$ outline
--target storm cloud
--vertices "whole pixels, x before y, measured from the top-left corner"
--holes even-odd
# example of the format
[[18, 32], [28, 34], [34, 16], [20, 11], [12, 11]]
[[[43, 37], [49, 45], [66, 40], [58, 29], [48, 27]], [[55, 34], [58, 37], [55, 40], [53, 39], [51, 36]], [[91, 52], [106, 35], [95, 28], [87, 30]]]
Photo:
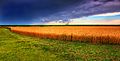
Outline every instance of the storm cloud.
[[48, 22], [52, 21], [63, 20], [63, 22], [68, 21], [69, 21], [69, 19], [82, 17], [85, 16], [89, 16], [95, 14], [105, 13], [110, 12], [119, 12], [120, 10], [120, 1], [118, 0], [0, 0], [0, 23], [9, 24], [28, 24], [34, 22], [34, 21], [39, 22]]

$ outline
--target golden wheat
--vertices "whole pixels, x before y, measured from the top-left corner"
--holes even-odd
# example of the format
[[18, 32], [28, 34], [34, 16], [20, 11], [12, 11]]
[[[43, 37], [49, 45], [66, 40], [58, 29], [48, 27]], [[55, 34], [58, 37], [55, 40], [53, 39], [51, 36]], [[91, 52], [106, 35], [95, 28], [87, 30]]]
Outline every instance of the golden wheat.
[[75, 41], [85, 42], [98, 43], [103, 43], [116, 44], [120, 44], [120, 26], [62, 26], [64, 27], [60, 26], [62, 27], [58, 26], [51, 26], [49, 27], [10, 27], [12, 32], [14, 32], [27, 35], [36, 36], [41, 38], [56, 39], [60, 40]]

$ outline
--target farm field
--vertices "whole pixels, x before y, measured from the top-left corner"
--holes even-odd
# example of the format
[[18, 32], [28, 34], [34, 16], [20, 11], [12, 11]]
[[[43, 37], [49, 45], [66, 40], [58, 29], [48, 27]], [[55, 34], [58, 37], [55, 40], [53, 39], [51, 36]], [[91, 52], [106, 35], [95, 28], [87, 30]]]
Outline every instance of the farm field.
[[[42, 39], [34, 37], [33, 37], [22, 35], [15, 33], [12, 32], [7, 29], [1, 28], [0, 29], [0, 61], [120, 61], [120, 45], [103, 44], [98, 44], [84, 43], [68, 41], [60, 40], [62, 41], [50, 39]], [[23, 28], [19, 28], [19, 30], [21, 29]], [[25, 27], [24, 30], [26, 30]], [[29, 30], [28, 27], [27, 30]], [[13, 28], [16, 29], [18, 28]], [[119, 28], [114, 28], [117, 29]], [[34, 28], [33, 30], [35, 30]]]
[[12, 32], [17, 32], [15, 33], [23, 34], [27, 35], [36, 36], [40, 38], [54, 39], [61, 40], [72, 41], [87, 42], [95, 43], [96, 45], [96, 43], [109, 44], [120, 44], [120, 26], [49, 26], [47, 27], [10, 27]]

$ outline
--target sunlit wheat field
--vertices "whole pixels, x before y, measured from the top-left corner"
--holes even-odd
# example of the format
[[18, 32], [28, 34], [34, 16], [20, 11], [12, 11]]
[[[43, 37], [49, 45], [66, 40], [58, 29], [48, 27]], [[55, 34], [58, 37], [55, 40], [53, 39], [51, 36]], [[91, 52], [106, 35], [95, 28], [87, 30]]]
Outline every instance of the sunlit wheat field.
[[42, 38], [55, 39], [60, 40], [75, 41], [85, 42], [98, 43], [107, 44], [105, 43], [114, 44], [120, 44], [120, 26], [49, 26], [47, 27], [11, 27], [11, 31], [14, 32], [27, 35], [36, 36]]

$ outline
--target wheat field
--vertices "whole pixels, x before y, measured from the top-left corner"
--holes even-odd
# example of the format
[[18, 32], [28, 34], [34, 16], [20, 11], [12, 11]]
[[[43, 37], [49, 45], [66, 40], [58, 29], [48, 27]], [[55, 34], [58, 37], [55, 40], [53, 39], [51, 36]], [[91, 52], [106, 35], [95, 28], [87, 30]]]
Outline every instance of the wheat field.
[[73, 41], [88, 42], [93, 43], [97, 44], [95, 43], [108, 44], [120, 44], [120, 26], [48, 26], [42, 27], [35, 26], [31, 27], [10, 27], [12, 32], [13, 32], [26, 35], [38, 37], [40, 38], [51, 39], [63, 40], [68, 41]]

